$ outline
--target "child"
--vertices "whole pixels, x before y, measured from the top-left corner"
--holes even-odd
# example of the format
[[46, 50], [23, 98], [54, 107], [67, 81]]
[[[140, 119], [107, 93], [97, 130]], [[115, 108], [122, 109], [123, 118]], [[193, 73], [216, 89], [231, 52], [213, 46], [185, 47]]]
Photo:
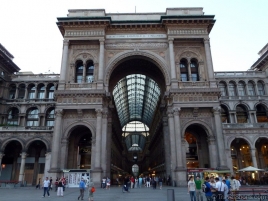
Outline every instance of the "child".
[[93, 201], [93, 193], [96, 191], [94, 186], [90, 187], [92, 188], [89, 187], [89, 201]]

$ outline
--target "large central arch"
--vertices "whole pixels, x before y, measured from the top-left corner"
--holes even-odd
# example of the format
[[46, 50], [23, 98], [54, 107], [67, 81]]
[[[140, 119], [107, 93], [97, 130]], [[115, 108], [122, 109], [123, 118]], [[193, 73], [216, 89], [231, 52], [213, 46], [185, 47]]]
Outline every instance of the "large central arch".
[[108, 62], [105, 73], [104, 81], [104, 85], [107, 87], [109, 86], [109, 82], [112, 74], [115, 69], [123, 62], [130, 59], [131, 58], [140, 58], [151, 62], [155, 64], [162, 73], [165, 79], [165, 85], [170, 85], [170, 80], [171, 82], [170, 75], [168, 69], [168, 65], [164, 59], [155, 53], [148, 51], [126, 51], [117, 55]]

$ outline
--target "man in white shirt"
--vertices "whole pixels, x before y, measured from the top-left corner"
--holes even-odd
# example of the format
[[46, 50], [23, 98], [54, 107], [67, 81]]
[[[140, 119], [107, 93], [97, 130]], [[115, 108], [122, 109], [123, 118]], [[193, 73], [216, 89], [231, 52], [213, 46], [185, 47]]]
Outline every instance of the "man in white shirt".
[[47, 176], [43, 183], [44, 191], [44, 193], [42, 197], [45, 197], [46, 192], [49, 198], [50, 197], [49, 190], [50, 184], [50, 180], [49, 182], [48, 178]]
[[215, 178], [216, 183], [216, 187], [215, 187], [217, 191], [216, 196], [216, 201], [224, 201], [224, 188], [225, 184], [223, 182], [219, 181], [219, 178]]

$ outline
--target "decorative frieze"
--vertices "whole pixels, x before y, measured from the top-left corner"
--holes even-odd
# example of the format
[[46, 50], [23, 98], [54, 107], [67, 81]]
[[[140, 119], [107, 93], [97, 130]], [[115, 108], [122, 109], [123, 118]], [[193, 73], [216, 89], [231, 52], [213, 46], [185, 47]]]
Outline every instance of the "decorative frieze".
[[78, 31], [65, 31], [65, 37], [82, 37], [97, 36], [104, 36], [105, 34], [106, 33], [102, 30], [90, 30], [92, 31], [86, 30], [88, 31], [80, 30], [82, 31], [76, 30]]
[[167, 35], [165, 34], [119, 34], [121, 35], [117, 34], [119, 35], [106, 35], [106, 39], [141, 39], [156, 38], [167, 38]]
[[169, 29], [168, 32], [169, 35], [204, 35], [208, 34], [207, 29]]
[[216, 96], [201, 96], [203, 95], [197, 96], [181, 96], [177, 95], [179, 96], [173, 96], [173, 103], [189, 102], [214, 102], [218, 101], [218, 97]]
[[60, 97], [57, 99], [57, 103], [66, 104], [74, 104], [72, 103], [81, 104], [91, 104], [102, 103], [102, 98], [88, 97]]
[[253, 130], [255, 129], [246, 129], [240, 130], [242, 129], [232, 130], [228, 129], [228, 130], [223, 129], [223, 133], [226, 134], [238, 134], [236, 135], [243, 134], [267, 134], [267, 130], [265, 129]]
[[136, 48], [141, 49], [153, 49], [166, 48], [164, 49], [168, 48], [168, 44], [166, 43], [115, 43], [111, 44], [105, 44], [105, 48], [108, 50], [113, 49], [138, 49]]
[[90, 50], [95, 49], [99, 50], [99, 45], [72, 45], [72, 47], [71, 45], [72, 49], [77, 50]]

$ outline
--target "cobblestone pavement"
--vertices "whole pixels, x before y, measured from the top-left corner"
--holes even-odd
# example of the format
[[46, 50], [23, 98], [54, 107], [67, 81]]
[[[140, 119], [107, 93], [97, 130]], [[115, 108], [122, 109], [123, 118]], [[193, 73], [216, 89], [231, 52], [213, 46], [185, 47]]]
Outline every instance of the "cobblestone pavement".
[[[122, 187], [112, 186], [110, 190], [103, 189], [99, 188], [96, 188], [96, 192], [94, 194], [94, 201], [167, 201], [167, 189], [174, 189], [175, 201], [185, 201], [190, 200], [189, 194], [187, 194], [187, 188], [185, 187], [176, 188], [170, 187], [163, 187], [163, 190], [158, 189], [146, 188], [144, 187], [140, 189], [130, 189], [130, 193], [122, 193]], [[0, 201], [45, 201], [43, 200], [50, 201], [73, 201], [78, 200], [79, 192], [79, 188], [67, 188], [64, 192], [64, 197], [57, 197], [56, 192], [52, 190], [49, 197], [42, 198], [43, 193], [43, 189], [35, 189], [35, 187], [26, 187], [10, 188], [0, 187]], [[84, 200], [88, 201], [88, 194], [86, 191], [85, 194]]]

